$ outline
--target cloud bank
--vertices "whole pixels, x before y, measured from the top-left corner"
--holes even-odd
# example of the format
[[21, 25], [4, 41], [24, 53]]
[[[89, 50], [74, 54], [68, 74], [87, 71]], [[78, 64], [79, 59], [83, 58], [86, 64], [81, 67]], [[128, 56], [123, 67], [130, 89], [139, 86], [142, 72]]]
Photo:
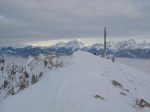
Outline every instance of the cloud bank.
[[1, 43], [6, 42], [31, 40], [62, 39], [67, 38], [72, 39], [70, 38], [91, 37], [97, 37], [99, 38], [103, 36], [103, 27], [107, 26], [109, 36], [112, 37], [124, 38], [127, 37], [148, 38], [150, 35], [150, 21], [149, 23], [150, 17], [150, 0], [31, 0], [0, 0], [0, 39]]

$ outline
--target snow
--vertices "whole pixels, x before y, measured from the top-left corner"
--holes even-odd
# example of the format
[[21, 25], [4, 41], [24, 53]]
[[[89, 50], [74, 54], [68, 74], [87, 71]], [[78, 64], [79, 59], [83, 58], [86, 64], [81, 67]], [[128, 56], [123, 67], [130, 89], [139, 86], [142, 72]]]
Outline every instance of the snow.
[[2, 56], [6, 59], [4, 60], [7, 60], [8, 63], [13, 63], [17, 65], [24, 65], [26, 63], [27, 59], [28, 58], [24, 58], [19, 56], [8, 55], [4, 55]]
[[[18, 94], [8, 98], [4, 100], [2, 104], [0, 104], [0, 112], [146, 112], [150, 111], [150, 108], [146, 107], [142, 108], [135, 105], [136, 98], [142, 98], [149, 102], [150, 102], [150, 75], [146, 73], [117, 62], [114, 63], [110, 60], [105, 59], [86, 52], [81, 51], [77, 51], [70, 57], [64, 57], [64, 67], [56, 70], [46, 71], [47, 73], [40, 82], [23, 91]], [[112, 86], [112, 79], [122, 84], [123, 88]], [[93, 96], [98, 95], [105, 98], [102, 100]], [[120, 92], [124, 92], [128, 96], [121, 95]], [[129, 92], [126, 91], [128, 88]]]
[[120, 63], [122, 63], [135, 68], [148, 73], [150, 74], [150, 59], [141, 59], [127, 58], [116, 58], [116, 61]]

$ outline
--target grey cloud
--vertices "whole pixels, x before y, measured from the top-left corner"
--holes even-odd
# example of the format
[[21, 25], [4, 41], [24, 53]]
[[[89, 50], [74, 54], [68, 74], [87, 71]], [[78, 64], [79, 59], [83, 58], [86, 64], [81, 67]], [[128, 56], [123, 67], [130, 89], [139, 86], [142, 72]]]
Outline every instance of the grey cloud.
[[131, 36], [138, 37], [141, 35], [148, 37], [150, 29], [150, 21], [149, 23], [150, 15], [150, 1], [148, 0], [89, 0], [31, 0], [0, 0], [0, 38], [1, 42], [4, 41], [11, 41], [12, 39], [21, 40], [31, 39], [35, 40], [48, 39], [55, 39], [86, 37], [99, 37], [103, 35], [103, 26], [107, 26], [109, 30], [109, 35], [117, 37], [123, 37], [127, 36], [127, 37]]

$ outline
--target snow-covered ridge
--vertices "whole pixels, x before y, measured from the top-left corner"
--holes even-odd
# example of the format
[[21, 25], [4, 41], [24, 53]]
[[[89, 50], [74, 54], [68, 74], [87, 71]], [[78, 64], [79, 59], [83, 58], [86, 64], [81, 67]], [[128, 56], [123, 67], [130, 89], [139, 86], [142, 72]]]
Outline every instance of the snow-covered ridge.
[[139, 104], [140, 99], [144, 99], [144, 101], [150, 102], [150, 75], [146, 73], [130, 67], [119, 63], [114, 63], [110, 60], [96, 56], [90, 53], [81, 51], [77, 51], [70, 57], [66, 57], [65, 60], [64, 67], [56, 71], [48, 72], [44, 78], [40, 82], [25, 90], [18, 94], [8, 98], [0, 105], [0, 112], [149, 112], [150, 108], [148, 106], [140, 107]]
[[42, 55], [35, 57], [29, 56], [27, 60], [26, 58], [26, 64], [25, 62], [21, 65], [14, 63], [15, 61], [14, 59], [14, 62], [11, 62], [7, 59], [2, 56], [0, 56], [0, 103], [6, 98], [9, 96], [14, 95], [18, 93], [26, 88], [27, 88], [31, 85], [39, 81], [46, 73], [47, 72], [52, 70], [50, 69], [53, 69], [58, 68], [63, 66], [63, 62], [55, 55], [54, 54], [50, 54], [45, 56], [43, 55]]

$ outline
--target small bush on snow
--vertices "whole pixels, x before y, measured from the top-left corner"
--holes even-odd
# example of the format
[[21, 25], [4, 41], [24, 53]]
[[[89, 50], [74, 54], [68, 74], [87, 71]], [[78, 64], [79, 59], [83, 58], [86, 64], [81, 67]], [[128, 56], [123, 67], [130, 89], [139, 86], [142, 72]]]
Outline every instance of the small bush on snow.
[[38, 80], [37, 75], [32, 74], [34, 75], [32, 75], [31, 84], [34, 84], [38, 82]]

